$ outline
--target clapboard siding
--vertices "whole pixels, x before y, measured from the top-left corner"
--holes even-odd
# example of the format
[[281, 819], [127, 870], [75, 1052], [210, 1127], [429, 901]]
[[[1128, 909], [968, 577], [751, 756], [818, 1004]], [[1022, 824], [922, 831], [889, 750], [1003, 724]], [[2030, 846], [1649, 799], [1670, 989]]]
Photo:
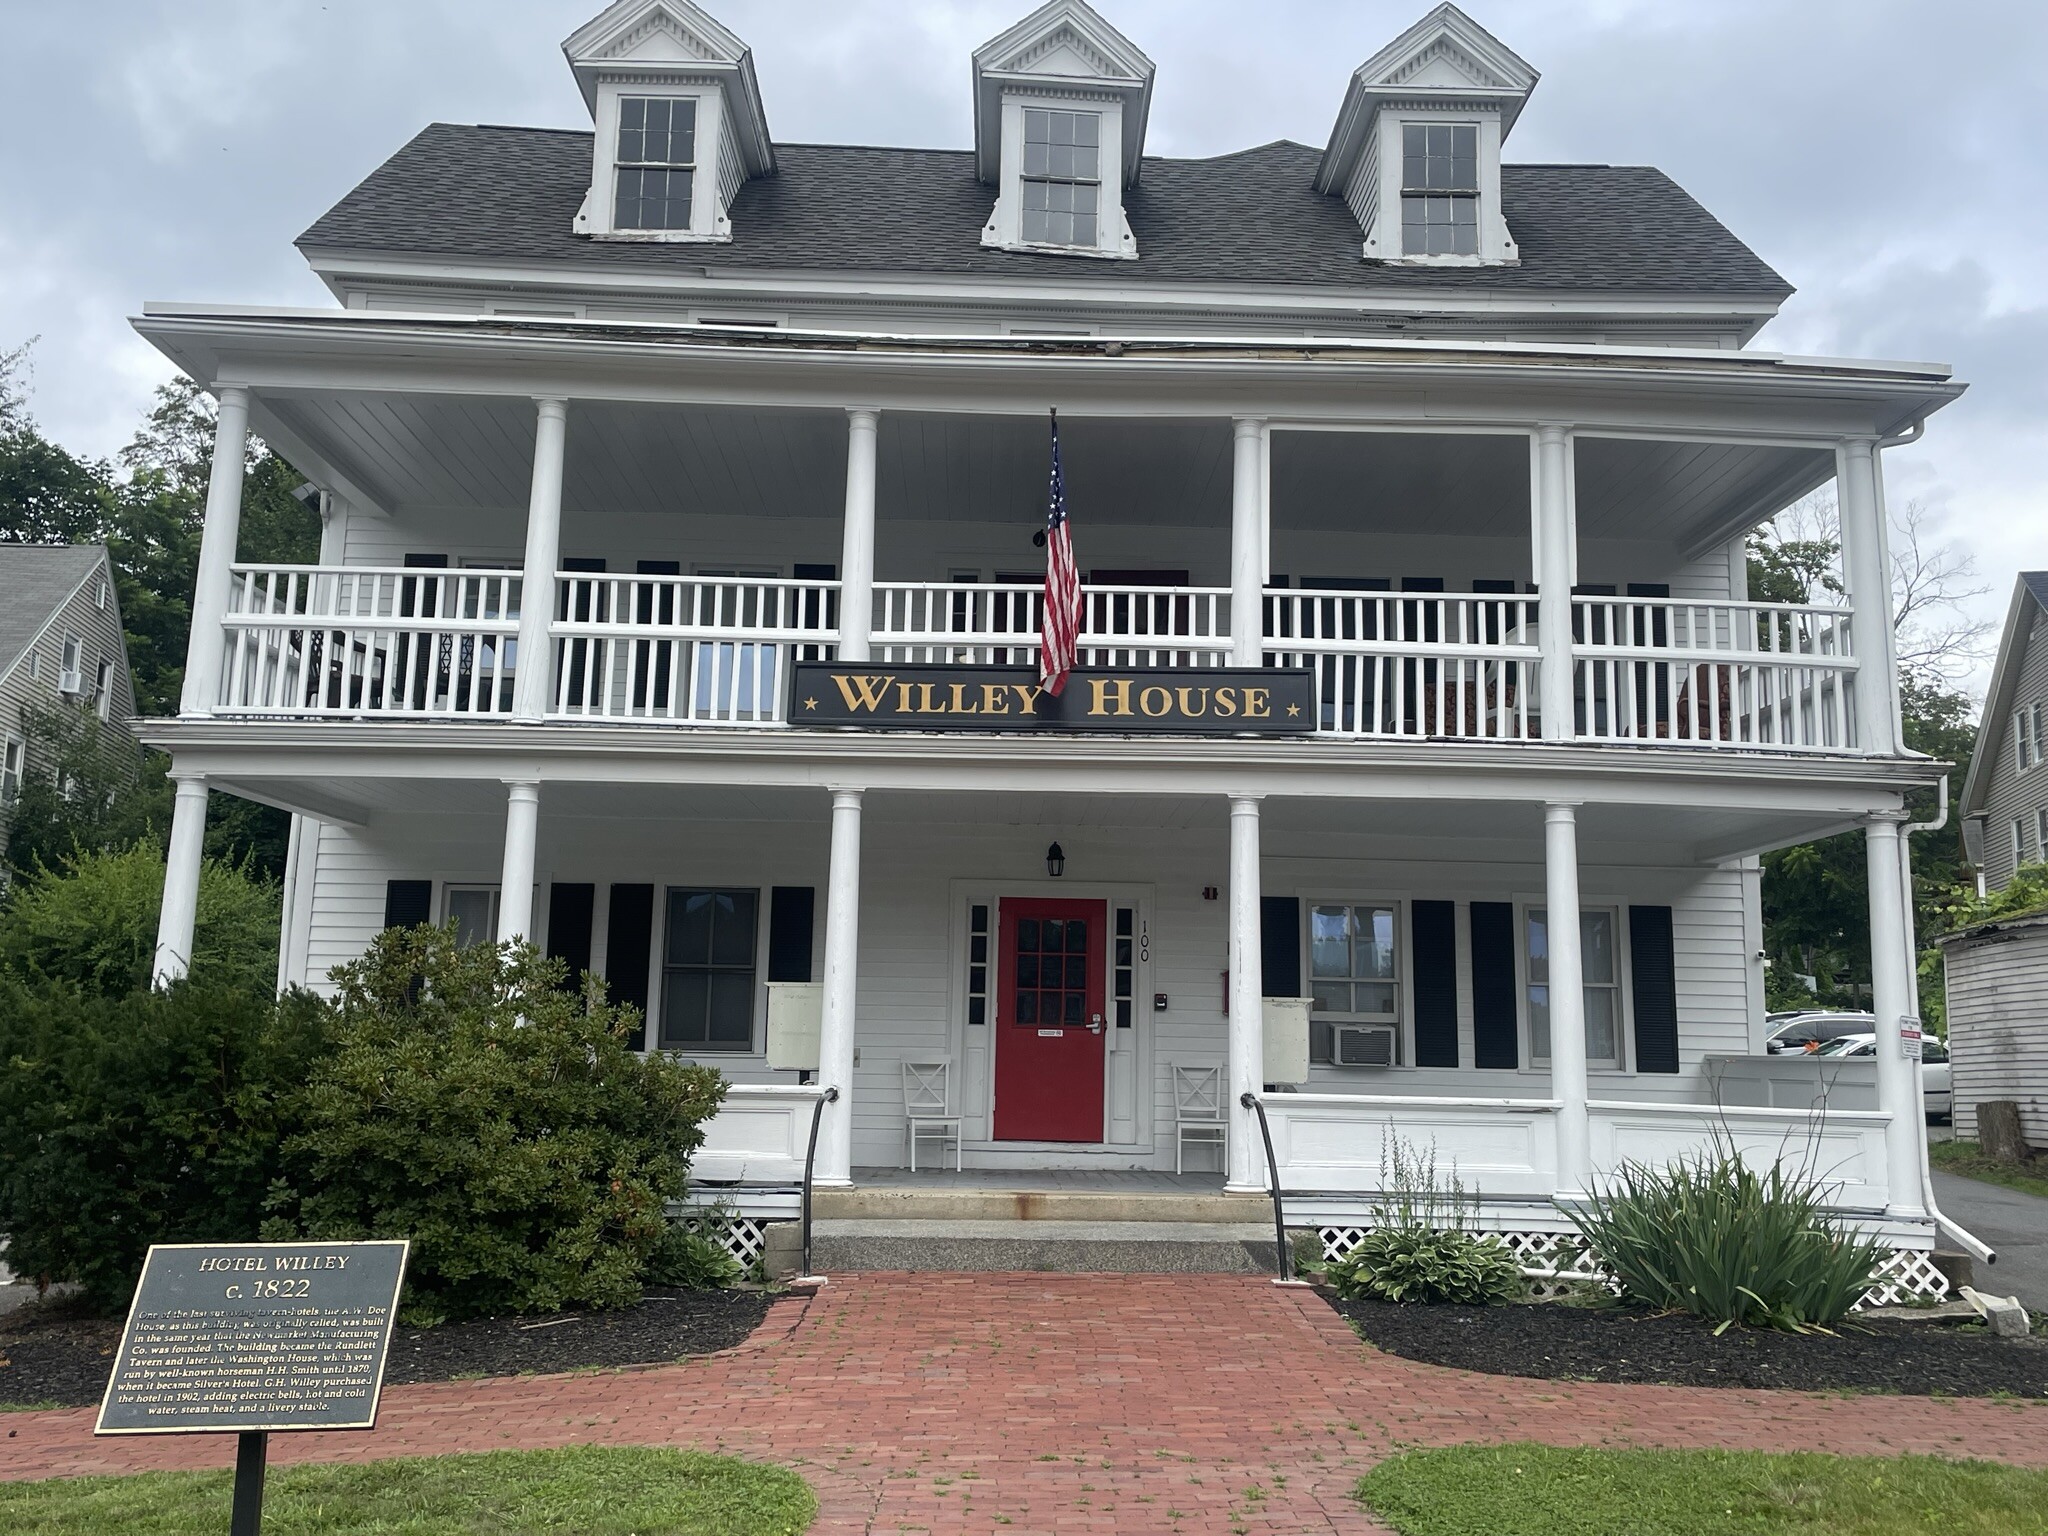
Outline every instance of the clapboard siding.
[[2012, 641], [2022, 649], [2012, 706], [1994, 719], [1986, 715], [1978, 752], [1990, 752], [1991, 775], [1984, 797], [1985, 829], [1983, 859], [1986, 882], [1992, 890], [2002, 889], [2014, 873], [2013, 823], [2022, 823], [2028, 863], [2048, 858], [2040, 842], [2039, 813], [2048, 810], [2048, 763], [2037, 762], [2023, 773], [2018, 767], [2014, 737], [2014, 713], [2048, 701], [2048, 622], [2035, 604], [2029, 603], [2023, 609], [2025, 630]]
[[2002, 925], [1944, 946], [1956, 1135], [1967, 1140], [1977, 1135], [1976, 1104], [1988, 1099], [2011, 1099], [2019, 1102], [2025, 1135], [2034, 1146], [2048, 1146], [2048, 917]]

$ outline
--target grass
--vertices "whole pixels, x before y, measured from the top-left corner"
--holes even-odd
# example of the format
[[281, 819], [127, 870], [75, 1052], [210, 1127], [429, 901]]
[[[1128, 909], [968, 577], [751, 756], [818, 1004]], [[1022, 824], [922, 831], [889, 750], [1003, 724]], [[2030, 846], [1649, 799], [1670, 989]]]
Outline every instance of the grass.
[[1358, 1498], [1403, 1536], [1853, 1536], [2041, 1536], [2048, 1531], [2048, 1472], [1919, 1456], [1888, 1458], [1698, 1450], [1565, 1449], [1523, 1444], [1414, 1451], [1389, 1459], [1359, 1483]]
[[[792, 1472], [724, 1457], [668, 1449], [582, 1446], [553, 1450], [519, 1451], [271, 1469], [264, 1506], [264, 1536], [616, 1536], [793, 1536], [811, 1524], [817, 1505], [807, 1485]], [[0, 1484], [0, 1528], [14, 1536], [171, 1536], [228, 1530], [231, 1504], [231, 1473], [174, 1472]]]
[[1928, 1149], [1932, 1166], [1941, 1171], [2048, 1198], [2048, 1161], [2037, 1156], [2028, 1164], [2016, 1165], [1985, 1158], [1976, 1142], [1959, 1141], [1931, 1142]]

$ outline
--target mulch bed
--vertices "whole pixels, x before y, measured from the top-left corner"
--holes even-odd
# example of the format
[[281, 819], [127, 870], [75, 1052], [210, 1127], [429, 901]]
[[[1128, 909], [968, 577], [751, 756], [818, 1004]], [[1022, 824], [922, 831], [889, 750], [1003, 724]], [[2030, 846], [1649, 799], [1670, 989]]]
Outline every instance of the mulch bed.
[[[386, 1385], [668, 1362], [734, 1347], [744, 1341], [765, 1317], [771, 1298], [761, 1291], [697, 1291], [650, 1287], [638, 1305], [610, 1312], [569, 1312], [549, 1316], [482, 1319], [426, 1329], [398, 1328], [391, 1343], [385, 1379]], [[86, 1406], [100, 1402], [122, 1331], [122, 1320], [80, 1317], [60, 1303], [22, 1308], [0, 1316], [0, 1404]]]
[[2048, 1340], [1997, 1340], [1981, 1327], [1883, 1320], [1846, 1321], [1834, 1336], [1733, 1328], [1716, 1338], [1711, 1326], [1688, 1316], [1550, 1304], [1514, 1304], [1491, 1307], [1430, 1306], [1342, 1300], [1324, 1291], [1325, 1298], [1376, 1348], [1411, 1360], [1491, 1374], [1565, 1380], [1804, 1390], [1858, 1389], [1920, 1395], [2048, 1397]]

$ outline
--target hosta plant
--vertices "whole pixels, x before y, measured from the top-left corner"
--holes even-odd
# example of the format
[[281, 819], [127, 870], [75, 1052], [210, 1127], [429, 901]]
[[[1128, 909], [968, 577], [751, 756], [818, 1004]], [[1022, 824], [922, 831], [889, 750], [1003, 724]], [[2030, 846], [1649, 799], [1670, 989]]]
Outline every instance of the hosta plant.
[[1344, 1257], [1327, 1267], [1328, 1282], [1341, 1298], [1445, 1304], [1484, 1305], [1511, 1300], [1524, 1289], [1517, 1260], [1498, 1239], [1469, 1230], [1470, 1200], [1454, 1169], [1439, 1175], [1433, 1145], [1416, 1149], [1389, 1128], [1383, 1137], [1381, 1191], [1369, 1211], [1366, 1235]]

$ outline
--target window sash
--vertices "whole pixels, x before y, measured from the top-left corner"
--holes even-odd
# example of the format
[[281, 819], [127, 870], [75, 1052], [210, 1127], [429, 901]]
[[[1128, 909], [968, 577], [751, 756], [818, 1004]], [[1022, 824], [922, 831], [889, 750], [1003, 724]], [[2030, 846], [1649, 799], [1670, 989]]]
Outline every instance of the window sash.
[[1337, 1024], [1368, 1023], [1400, 1026], [1405, 969], [1402, 957], [1402, 928], [1398, 903], [1390, 901], [1309, 901], [1307, 985], [1311, 1001], [1311, 1062], [1327, 1064], [1334, 1060], [1334, 1034]]
[[[1580, 912], [1582, 985], [1587, 1040], [1586, 1057], [1589, 1066], [1621, 1067], [1623, 1023], [1618, 913], [1615, 908], [1585, 907]], [[1525, 991], [1529, 1016], [1530, 1062], [1551, 1060], [1547, 939], [1547, 908], [1534, 905], [1526, 910], [1524, 927]]]
[[1027, 107], [1023, 111], [1023, 147], [1019, 204], [1020, 234], [1027, 243], [1091, 248], [1099, 243], [1101, 208], [1101, 119], [1098, 113]]
[[500, 892], [497, 886], [471, 886], [449, 885], [444, 892], [444, 921], [455, 925], [457, 946], [464, 949], [496, 942], [500, 905]]
[[663, 973], [659, 1043], [662, 1049], [701, 1052], [747, 1052], [753, 1050], [759, 931], [760, 891], [749, 888], [670, 888], [665, 918], [662, 955]]
[[0, 745], [0, 801], [11, 801], [19, 795], [25, 754], [25, 740], [19, 737], [7, 736]]

